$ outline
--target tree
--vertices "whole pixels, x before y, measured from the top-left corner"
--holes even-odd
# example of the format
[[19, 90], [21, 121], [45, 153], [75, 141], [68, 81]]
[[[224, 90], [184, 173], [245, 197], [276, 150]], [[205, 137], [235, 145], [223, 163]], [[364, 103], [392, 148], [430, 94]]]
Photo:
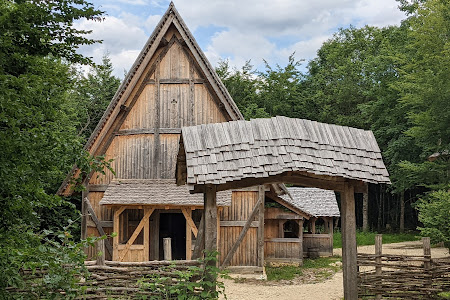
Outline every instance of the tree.
[[79, 74], [75, 83], [75, 87], [70, 95], [75, 99], [71, 103], [77, 106], [73, 108], [73, 109], [76, 114], [75, 118], [78, 120], [77, 129], [79, 135], [86, 141], [94, 130], [118, 88], [120, 83], [120, 79], [112, 75], [113, 69], [109, 56], [107, 54], [102, 57], [102, 64], [93, 66], [87, 76], [83, 74]]
[[[52, 267], [57, 256], [66, 251], [56, 252], [58, 247], [65, 247], [70, 245], [61, 243], [63, 239], [57, 236], [50, 237], [37, 232], [41, 224], [41, 213], [44, 208], [50, 208], [62, 205], [65, 201], [54, 195], [55, 188], [76, 159], [85, 158], [81, 140], [77, 135], [70, 111], [68, 92], [72, 87], [70, 63], [87, 63], [91, 60], [75, 52], [80, 45], [96, 42], [86, 37], [87, 31], [77, 30], [72, 27], [74, 21], [84, 18], [100, 20], [101, 12], [94, 9], [92, 4], [81, 0], [16, 1], [0, 0], [0, 96], [0, 146], [2, 150], [0, 157], [0, 216], [0, 262], [2, 269], [0, 276], [0, 298], [9, 298], [5, 293], [5, 286], [21, 286], [20, 269], [24, 267]], [[57, 275], [49, 278], [53, 287], [70, 288], [66, 277]], [[74, 261], [80, 262], [73, 249]], [[49, 253], [41, 253], [42, 248]]]
[[217, 74], [226, 87], [231, 96], [242, 113], [245, 119], [269, 117], [269, 115], [264, 108], [259, 106], [257, 102], [257, 86], [259, 79], [256, 75], [249, 60], [243, 65], [241, 69], [234, 68], [230, 71], [229, 61], [225, 60], [226, 61], [220, 61], [216, 69]]

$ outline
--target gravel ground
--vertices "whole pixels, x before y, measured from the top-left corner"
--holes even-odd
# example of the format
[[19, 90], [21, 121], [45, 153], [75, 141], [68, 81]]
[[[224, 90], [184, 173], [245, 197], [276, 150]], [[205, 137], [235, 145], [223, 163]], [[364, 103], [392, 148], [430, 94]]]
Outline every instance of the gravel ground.
[[[232, 280], [225, 280], [227, 298], [231, 300], [286, 300], [303, 299], [326, 300], [343, 299], [343, 272], [338, 272], [329, 279], [325, 281], [313, 284], [276, 284], [266, 285], [263, 280], [260, 284], [240, 282], [238, 283]], [[420, 241], [408, 242], [389, 244], [383, 244], [383, 253], [389, 254], [410, 255], [419, 255], [423, 254], [422, 245]], [[433, 258], [445, 257], [449, 255], [448, 249], [440, 247], [431, 249], [431, 253]], [[359, 253], [374, 253], [374, 246], [362, 246], [357, 248]], [[334, 249], [334, 255], [341, 255], [341, 249]]]

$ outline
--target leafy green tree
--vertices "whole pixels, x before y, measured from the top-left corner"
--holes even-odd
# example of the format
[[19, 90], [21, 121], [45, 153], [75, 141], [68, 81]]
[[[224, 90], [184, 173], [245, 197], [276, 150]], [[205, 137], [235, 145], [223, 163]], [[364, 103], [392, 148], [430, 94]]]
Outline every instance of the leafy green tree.
[[229, 61], [225, 60], [226, 61], [220, 61], [216, 69], [217, 74], [226, 87], [231, 96], [246, 119], [268, 117], [269, 115], [263, 107], [258, 106], [257, 99], [257, 85], [259, 80], [249, 60], [243, 65], [241, 69], [234, 68], [230, 70]]
[[304, 111], [308, 109], [303, 101], [303, 97], [302, 93], [301, 84], [304, 77], [299, 68], [301, 61], [295, 60], [294, 53], [289, 56], [287, 65], [284, 67], [277, 65], [274, 69], [265, 61], [265, 70], [257, 73], [259, 78], [257, 86], [257, 103], [259, 107], [263, 107], [267, 113], [271, 116], [281, 115], [291, 117], [302, 117], [305, 115]]
[[73, 117], [78, 121], [77, 127], [78, 135], [82, 136], [84, 140], [88, 139], [98, 123], [118, 88], [121, 80], [112, 74], [114, 69], [108, 55], [107, 54], [102, 57], [102, 64], [93, 66], [87, 76], [83, 74], [79, 74], [72, 92], [71, 95], [74, 99], [70, 102], [75, 105], [72, 110], [77, 114]]
[[[52, 261], [56, 259], [57, 244], [47, 243], [39, 231], [43, 209], [60, 207], [65, 201], [54, 195], [55, 188], [75, 161], [86, 157], [82, 149], [82, 139], [78, 137], [70, 109], [68, 91], [73, 88], [70, 63], [90, 63], [89, 59], [75, 52], [80, 45], [95, 43], [85, 35], [90, 31], [77, 30], [73, 28], [73, 22], [80, 19], [93, 19], [100, 20], [101, 12], [94, 9], [93, 5], [83, 0], [14, 1], [8, 0], [0, 0], [0, 146], [2, 150], [0, 157], [0, 247], [0, 263], [2, 267], [0, 282], [0, 298], [10, 298], [5, 292], [6, 286], [22, 286], [20, 268], [27, 268], [29, 262], [35, 262], [34, 267], [54, 267]], [[51, 282], [62, 288], [68, 288], [63, 279]], [[61, 253], [67, 250], [78, 258], [76, 253], [65, 248], [60, 248]], [[50, 247], [42, 253], [42, 247]], [[59, 239], [57, 235], [51, 238]]]
[[450, 251], [450, 220], [449, 216], [450, 208], [450, 191], [438, 190], [431, 193], [418, 201], [417, 208], [419, 211], [419, 219], [424, 225], [418, 228], [421, 231], [422, 235], [430, 237], [432, 242], [435, 243], [444, 242], [444, 244]]

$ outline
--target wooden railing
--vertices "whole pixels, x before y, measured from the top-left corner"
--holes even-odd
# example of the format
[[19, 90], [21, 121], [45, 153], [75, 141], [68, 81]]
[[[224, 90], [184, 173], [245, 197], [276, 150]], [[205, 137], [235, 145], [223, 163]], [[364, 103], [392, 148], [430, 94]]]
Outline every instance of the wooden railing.
[[274, 238], [270, 239], [265, 239], [265, 256], [266, 260], [271, 261], [269, 260], [278, 261], [288, 261], [297, 262], [302, 261], [302, 254], [301, 249], [302, 243], [299, 238]]
[[313, 249], [316, 251], [319, 256], [329, 256], [333, 255], [333, 238], [332, 234], [309, 234], [303, 233], [303, 252], [305, 256]]

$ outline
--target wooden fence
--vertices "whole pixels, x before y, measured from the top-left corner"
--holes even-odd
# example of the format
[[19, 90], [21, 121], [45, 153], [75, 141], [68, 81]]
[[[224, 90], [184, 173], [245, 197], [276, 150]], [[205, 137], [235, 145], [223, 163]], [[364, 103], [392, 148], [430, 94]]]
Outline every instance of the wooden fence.
[[358, 263], [359, 297], [375, 297], [375, 299], [397, 298], [420, 299], [434, 299], [441, 291], [450, 291], [450, 258], [435, 259], [431, 259], [430, 238], [423, 238], [423, 255], [417, 256], [407, 255], [394, 255], [382, 254], [382, 235], [376, 235], [375, 254], [362, 254], [358, 253]]
[[[130, 262], [106, 261], [103, 254], [94, 261], [86, 261], [85, 265], [88, 271], [88, 276], [79, 280], [78, 285], [83, 287], [80, 294], [76, 299], [149, 299], [152, 295], [158, 299], [173, 299], [165, 293], [167, 287], [175, 285], [181, 281], [186, 280], [194, 282], [199, 280], [203, 269], [197, 268], [199, 275], [192, 271], [192, 267], [201, 267], [201, 262], [196, 260], [182, 261], [164, 261]], [[29, 288], [33, 285], [42, 284], [42, 278], [46, 276], [45, 270], [37, 271], [26, 270], [23, 272], [28, 283], [27, 286], [21, 289], [13, 288], [6, 288], [11, 296], [24, 299], [31, 298], [42, 298]], [[64, 297], [67, 291], [59, 290], [46, 290], [59, 298]], [[197, 283], [190, 293], [195, 294], [200, 293], [201, 289]], [[189, 278], [185, 274], [189, 272], [194, 276]], [[104, 244], [100, 243], [99, 248], [104, 249]], [[43, 288], [47, 288], [44, 284]]]

